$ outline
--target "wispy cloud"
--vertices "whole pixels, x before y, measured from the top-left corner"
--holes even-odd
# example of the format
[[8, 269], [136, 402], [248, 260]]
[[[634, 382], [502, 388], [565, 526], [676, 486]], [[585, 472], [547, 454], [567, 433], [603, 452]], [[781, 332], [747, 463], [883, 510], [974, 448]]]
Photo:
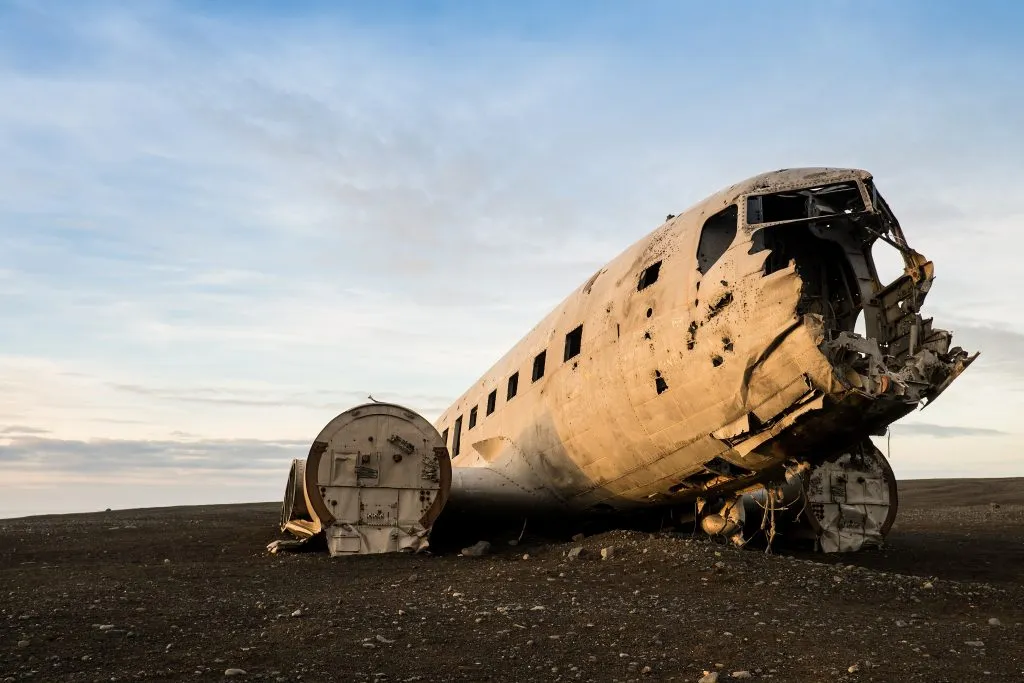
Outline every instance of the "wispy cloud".
[[999, 436], [1011, 436], [1010, 432], [994, 429], [975, 427], [969, 427], [923, 423], [910, 423], [904, 424], [900, 423], [890, 427], [894, 433], [901, 436], [906, 435], [927, 436], [937, 438], [972, 437]]
[[[16, 436], [0, 440], [0, 464], [47, 472], [52, 479], [59, 480], [69, 474], [93, 473], [112, 474], [153, 470], [215, 470], [222, 473], [244, 471], [250, 474], [255, 471], [279, 473], [286, 472], [291, 459], [305, 456], [309, 447], [309, 441], [207, 440], [201, 439], [154, 441], [107, 439], [96, 439], [87, 441], [57, 439], [34, 436]], [[19, 482], [15, 479], [9, 483], [17, 487]]]

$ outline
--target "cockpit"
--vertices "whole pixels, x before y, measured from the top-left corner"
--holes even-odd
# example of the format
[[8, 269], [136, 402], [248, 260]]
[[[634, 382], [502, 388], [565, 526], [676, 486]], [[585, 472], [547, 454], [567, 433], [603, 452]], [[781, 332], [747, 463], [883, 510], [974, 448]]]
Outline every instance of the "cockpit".
[[[959, 348], [950, 352], [951, 333], [932, 328], [931, 319], [923, 319], [919, 313], [934, 276], [932, 263], [908, 246], [901, 228], [870, 177], [852, 177], [825, 184], [750, 194], [740, 200], [742, 228], [751, 236], [751, 254], [767, 252], [762, 270], [766, 276], [792, 267], [802, 282], [798, 313], [819, 318], [826, 338], [821, 346], [841, 374], [858, 388], [888, 388], [890, 380], [881, 381], [884, 387], [873, 386], [883, 376], [894, 379], [910, 401], [934, 397], [948, 382], [940, 378], [938, 392], [932, 373], [937, 360], [944, 367], [959, 366], [949, 374], [956, 375], [970, 362]], [[880, 281], [873, 253], [875, 244], [898, 252], [904, 272], [892, 282]], [[916, 364], [918, 371], [906, 370]]]

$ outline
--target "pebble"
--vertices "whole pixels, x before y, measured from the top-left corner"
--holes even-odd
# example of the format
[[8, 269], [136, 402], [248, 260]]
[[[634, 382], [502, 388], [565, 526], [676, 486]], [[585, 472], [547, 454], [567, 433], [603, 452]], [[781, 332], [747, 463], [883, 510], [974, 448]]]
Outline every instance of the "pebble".
[[606, 560], [614, 556], [614, 546], [607, 546], [609, 547], [602, 548], [600, 552], [602, 560]]
[[752, 675], [749, 671], [743, 670], [735, 671], [730, 674], [733, 679], [751, 679]]
[[717, 671], [711, 672], [704, 672], [704, 675], [698, 679], [697, 683], [718, 683], [719, 675]]
[[17, 642], [17, 647], [21, 648], [25, 648], [29, 646], [31, 641], [27, 640], [21, 640]]
[[988, 625], [993, 626], [1000, 626], [1002, 625], [1001, 621], [997, 618], [993, 617], [993, 618], [988, 619]]
[[527, 553], [522, 556], [523, 561], [524, 560], [529, 560], [530, 558], [530, 557], [529, 553]]
[[583, 546], [575, 546], [568, 551], [567, 555], [567, 559], [572, 560], [578, 559], [583, 551]]
[[108, 631], [113, 629], [116, 627], [112, 624], [102, 624], [104, 625], [99, 625], [98, 627], [100, 631]]
[[984, 642], [979, 640], [977, 641], [965, 641], [965, 644], [972, 647], [977, 647], [979, 648], [984, 647]]
[[479, 557], [483, 556], [489, 552], [491, 548], [491, 544], [486, 541], [479, 541], [471, 546], [462, 549], [461, 554], [462, 556], [471, 557]]
[[930, 590], [934, 588], [933, 582], [927, 581], [923, 583], [921, 587], [926, 590]]
[[859, 671], [861, 666], [857, 663], [856, 663], [852, 665], [846, 670], [850, 673], [855, 673]]
[[238, 668], [229, 668], [224, 671], [224, 676], [227, 677], [243, 676], [247, 673], [244, 669]]
[[377, 641], [386, 644], [392, 644], [396, 641], [393, 639], [389, 639], [379, 634], [375, 636]]
[[303, 616], [303, 613], [301, 609], [297, 609], [292, 612], [290, 616], [293, 617], [299, 617]]

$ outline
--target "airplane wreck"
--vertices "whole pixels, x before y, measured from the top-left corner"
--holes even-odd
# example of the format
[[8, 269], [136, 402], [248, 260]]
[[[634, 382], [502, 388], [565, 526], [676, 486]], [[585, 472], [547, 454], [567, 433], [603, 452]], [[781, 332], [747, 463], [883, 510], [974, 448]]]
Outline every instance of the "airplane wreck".
[[[487, 524], [489, 520], [590, 520], [653, 511], [741, 545], [754, 540], [801, 539], [828, 553], [881, 545], [896, 516], [898, 487], [888, 461], [868, 437], [884, 434], [889, 424], [939, 396], [977, 357], [951, 344], [951, 336], [919, 313], [934, 278], [933, 264], [911, 247], [868, 171], [812, 167], [768, 172], [724, 189], [664, 223], [592, 275], [487, 371], [432, 425], [405, 407], [376, 403], [358, 406], [336, 417], [314, 441], [306, 460], [292, 463], [281, 526], [301, 539], [324, 538], [332, 555], [423, 549], [437, 525]], [[897, 251], [906, 268], [894, 282], [880, 281], [872, 254], [875, 245]]]

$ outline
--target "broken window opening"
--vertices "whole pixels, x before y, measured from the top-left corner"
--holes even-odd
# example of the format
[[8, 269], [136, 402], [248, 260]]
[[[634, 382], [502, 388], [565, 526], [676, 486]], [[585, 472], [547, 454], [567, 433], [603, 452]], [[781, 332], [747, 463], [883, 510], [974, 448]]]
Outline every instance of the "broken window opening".
[[638, 286], [638, 291], [641, 291], [653, 284], [658, 280], [660, 269], [662, 261], [658, 261], [643, 270], [640, 275]]
[[737, 231], [738, 213], [737, 206], [733, 204], [707, 219], [702, 228], [697, 250], [698, 272], [705, 275], [727, 250], [735, 238]]
[[442, 439], [446, 447], [448, 444], [449, 429], [447, 428], [446, 427], [442, 433]]
[[496, 401], [497, 391], [493, 389], [488, 396], [487, 400], [486, 409], [486, 415], [491, 415], [495, 411], [496, 405]]
[[478, 409], [475, 405], [471, 410], [469, 420], [468, 429], [471, 429], [475, 427], [477, 423], [477, 419]]
[[546, 351], [541, 351], [535, 358], [533, 363], [532, 380], [534, 383], [543, 377], [545, 369]]
[[871, 245], [870, 254], [878, 284], [884, 287], [904, 275], [906, 266], [902, 253], [890, 245], [879, 239]]
[[667, 383], [660, 373], [657, 369], [655, 372], [655, 383], [657, 394], [661, 394], [668, 389]]
[[507, 394], [506, 401], [510, 400], [517, 395], [519, 373], [517, 372], [512, 375], [509, 378], [507, 386]]
[[825, 216], [841, 215], [864, 211], [865, 205], [858, 185], [853, 181], [839, 184], [747, 197], [747, 223], [751, 225], [813, 218]]
[[751, 254], [767, 249], [771, 251], [764, 264], [764, 274], [770, 274], [788, 267], [791, 261], [795, 263], [797, 273], [803, 283], [798, 311], [802, 314], [815, 313], [823, 317], [827, 329], [839, 331], [852, 331], [862, 307], [860, 289], [848, 257], [840, 243], [816, 236], [809, 224], [762, 228], [755, 233]]
[[564, 358], [565, 362], [576, 356], [581, 352], [581, 346], [583, 326], [582, 324], [567, 334], [565, 339]]
[[461, 440], [461, 433], [463, 417], [459, 416], [456, 420], [454, 426], [452, 450], [452, 457], [458, 456], [460, 452]]

